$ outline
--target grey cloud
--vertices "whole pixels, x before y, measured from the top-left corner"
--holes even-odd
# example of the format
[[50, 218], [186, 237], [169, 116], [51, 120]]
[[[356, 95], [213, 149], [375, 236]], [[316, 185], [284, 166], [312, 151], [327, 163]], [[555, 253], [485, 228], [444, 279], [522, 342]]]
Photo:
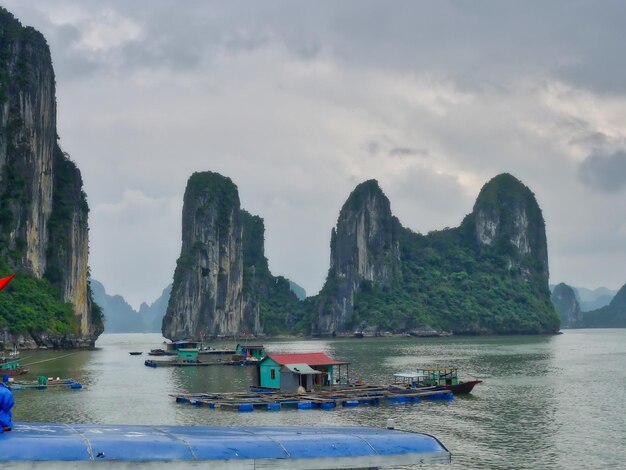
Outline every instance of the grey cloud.
[[569, 144], [580, 145], [585, 145], [592, 148], [603, 148], [607, 146], [611, 143], [611, 139], [605, 134], [596, 130], [595, 132], [589, 132], [581, 136], [571, 140]]
[[417, 156], [419, 155], [424, 156], [429, 154], [428, 150], [424, 149], [404, 147], [396, 147], [389, 150], [389, 155], [393, 157], [412, 156]]
[[381, 149], [379, 143], [375, 141], [371, 141], [366, 144], [366, 149], [367, 153], [371, 156], [377, 156]]
[[447, 226], [458, 226], [463, 218], [471, 209], [472, 202], [454, 177], [449, 175], [438, 174], [431, 170], [426, 168], [413, 167], [406, 170], [402, 176], [395, 179], [383, 182], [383, 188], [389, 197], [394, 213], [400, 220], [403, 225], [417, 231], [424, 232], [441, 229]]
[[[569, 82], [600, 91], [626, 93], [626, 54], [621, 53], [626, 37], [623, 20], [626, 16], [626, 2], [612, 0], [604, 1], [600, 7], [593, 2], [467, 2], [445, 1], [435, 2], [346, 0], [341, 2], [297, 2], [275, 1], [249, 3], [242, 1], [217, 2], [187, 1], [181, 4], [166, 0], [107, 1], [83, 0], [79, 6], [92, 11], [111, 9], [142, 25], [145, 36], [116, 53], [121, 54], [114, 66], [125, 70], [137, 67], [196, 67], [202, 57], [209, 57], [221, 51], [236, 53], [276, 44], [303, 60], [314, 58], [324, 50], [346, 66], [396, 70], [409, 73], [426, 68], [436, 74], [451, 77], [460, 88], [497, 87], [507, 79], [530, 74], [557, 76]], [[69, 38], [58, 37], [54, 55], [79, 56], [65, 59], [71, 63], [90, 62], [86, 52], [65, 47]], [[33, 16], [35, 2], [9, 0], [8, 8]], [[48, 37], [64, 34], [39, 15], [37, 27]], [[89, 72], [92, 68], [77, 66], [77, 72]]]
[[626, 187], [626, 150], [621, 150], [609, 155], [591, 154], [582, 163], [579, 168], [579, 176], [582, 182], [592, 188], [604, 192], [616, 192]]

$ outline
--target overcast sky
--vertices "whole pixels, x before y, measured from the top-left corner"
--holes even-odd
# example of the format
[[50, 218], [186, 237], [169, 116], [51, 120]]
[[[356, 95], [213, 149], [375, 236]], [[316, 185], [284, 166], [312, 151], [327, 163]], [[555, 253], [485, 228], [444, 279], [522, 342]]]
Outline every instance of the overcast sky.
[[3, 4], [24, 24], [40, 30], [49, 42], [56, 74], [60, 144], [81, 169], [90, 208], [90, 264], [93, 277], [103, 282], [108, 293], [123, 295], [132, 305], [154, 300], [171, 280], [180, 249], [182, 198], [188, 177], [195, 171], [215, 171], [232, 178], [239, 188], [242, 207], [266, 220], [266, 253], [273, 274], [286, 276], [303, 286], [309, 295], [317, 293], [328, 271], [330, 233], [343, 203], [357, 183], [376, 177], [402, 224], [421, 233], [456, 225], [470, 212], [481, 185], [500, 172], [510, 172], [534, 191], [546, 220], [552, 283], [565, 282], [578, 286], [619, 288], [626, 280], [626, 2], [616, 1], [339, 1], [188, 1], [162, 0], [56, 1], [4, 0]]

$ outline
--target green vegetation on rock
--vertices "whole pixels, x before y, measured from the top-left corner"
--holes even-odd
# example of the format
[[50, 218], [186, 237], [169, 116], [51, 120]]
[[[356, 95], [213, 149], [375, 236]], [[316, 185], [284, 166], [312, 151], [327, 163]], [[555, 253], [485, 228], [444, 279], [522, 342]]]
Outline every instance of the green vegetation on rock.
[[264, 252], [264, 223], [261, 217], [252, 215], [243, 209], [240, 213], [243, 229], [243, 257], [244, 261], [243, 284], [243, 292], [259, 309], [260, 320], [264, 333], [271, 335], [286, 334], [308, 331], [309, 325], [308, 318], [304, 320], [303, 307], [294, 292], [291, 290], [289, 280], [281, 276], [276, 277], [271, 274]]
[[470, 214], [465, 218], [459, 227], [421, 235], [401, 226], [391, 214], [388, 200], [373, 179], [356, 187], [342, 208], [336, 229], [331, 232], [331, 254], [333, 265], [322, 290], [315, 300], [316, 311], [313, 317], [313, 330], [319, 334], [370, 330], [400, 333], [427, 327], [459, 334], [528, 334], [551, 333], [558, 331], [559, 319], [549, 298], [547, 248], [543, 217], [533, 193], [517, 179], [506, 173], [494, 178], [483, 187]]
[[[46, 281], [25, 273], [18, 273], [14, 279], [0, 292], [0, 328], [6, 328], [13, 333], [23, 334], [35, 331], [43, 331], [58, 334], [73, 334], [78, 333], [78, 327], [72, 305], [61, 300], [60, 291]], [[0, 278], [11, 274], [5, 262], [0, 262]]]
[[506, 268], [506, 260], [490, 253], [482, 254], [476, 249], [463, 243], [462, 231], [458, 229], [449, 229], [424, 236], [403, 228], [401, 232], [400, 244], [402, 252], [401, 264], [402, 280], [389, 288], [381, 288], [364, 281], [355, 297], [354, 317], [349, 329], [359, 329], [365, 326], [376, 326], [379, 330], [397, 332], [429, 327], [442, 331], [453, 331], [458, 334], [519, 333], [540, 333], [558, 330], [558, 321], [548, 298], [528, 283], [512, 275]]

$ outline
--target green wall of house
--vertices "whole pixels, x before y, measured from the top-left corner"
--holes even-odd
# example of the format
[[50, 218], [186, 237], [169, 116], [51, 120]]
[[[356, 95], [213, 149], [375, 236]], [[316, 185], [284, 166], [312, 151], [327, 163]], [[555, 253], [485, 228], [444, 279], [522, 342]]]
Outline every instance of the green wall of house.
[[[262, 361], [259, 366], [260, 372], [260, 386], [263, 387], [280, 389], [280, 372], [281, 366], [272, 359], [268, 357]], [[274, 372], [274, 378], [272, 378], [272, 369]]]

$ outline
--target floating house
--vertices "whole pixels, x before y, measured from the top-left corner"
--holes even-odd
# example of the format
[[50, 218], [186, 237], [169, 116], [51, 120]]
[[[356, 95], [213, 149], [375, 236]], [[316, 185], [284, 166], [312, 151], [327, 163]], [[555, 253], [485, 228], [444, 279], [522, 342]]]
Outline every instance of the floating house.
[[237, 344], [236, 349], [235, 355], [240, 356], [243, 358], [251, 358], [259, 360], [263, 359], [266, 355], [264, 346], [256, 344]]
[[198, 356], [199, 350], [196, 348], [177, 348], [177, 360], [181, 362], [185, 362], [192, 363], [198, 362]]
[[262, 388], [275, 389], [283, 391], [295, 391], [301, 386], [308, 391], [325, 387], [330, 388], [340, 380], [342, 366], [345, 367], [346, 383], [349, 378], [349, 363], [335, 360], [320, 351], [316, 353], [272, 354], [267, 355], [259, 364], [258, 373], [258, 386]]

